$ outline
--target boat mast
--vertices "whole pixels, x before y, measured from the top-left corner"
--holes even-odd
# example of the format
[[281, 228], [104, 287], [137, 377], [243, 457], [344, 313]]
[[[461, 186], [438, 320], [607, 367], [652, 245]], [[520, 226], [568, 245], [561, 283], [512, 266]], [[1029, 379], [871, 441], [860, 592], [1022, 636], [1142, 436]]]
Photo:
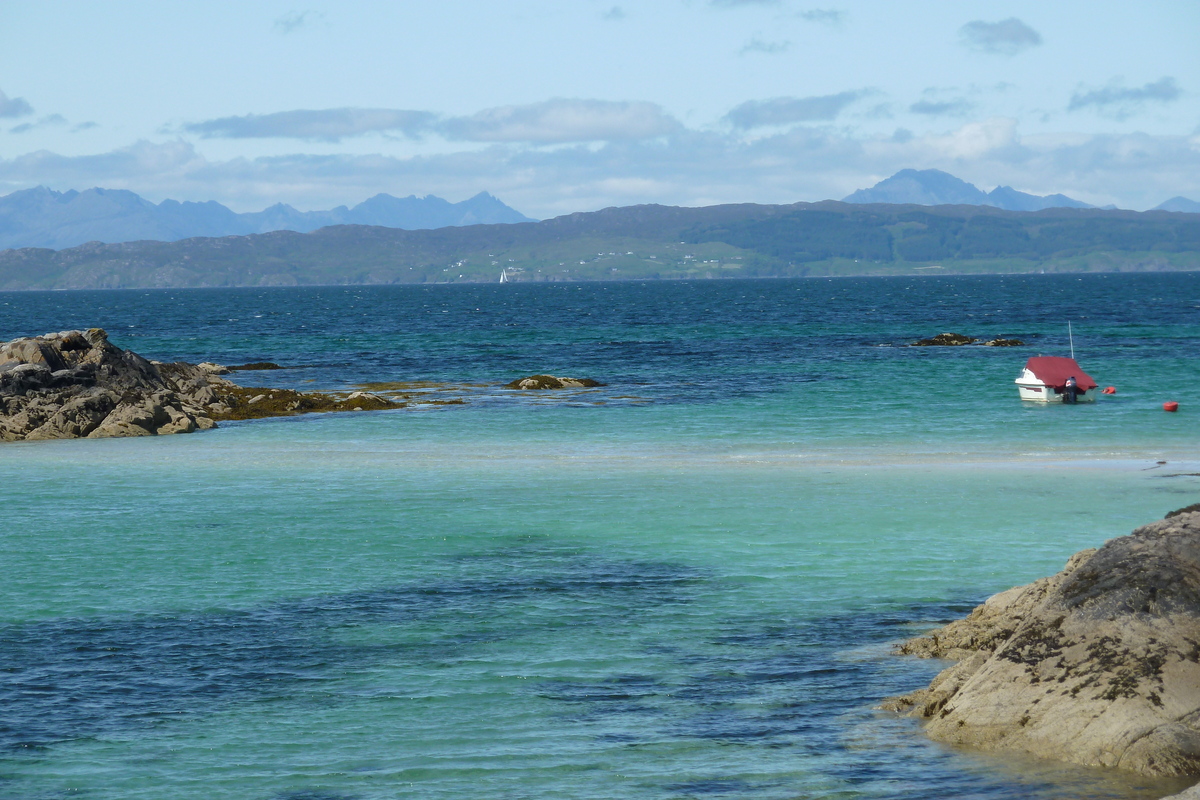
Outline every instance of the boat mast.
[[1070, 351], [1072, 360], [1074, 360], [1073, 339], [1073, 335], [1071, 325], [1071, 321], [1068, 321], [1068, 325], [1070, 346]]

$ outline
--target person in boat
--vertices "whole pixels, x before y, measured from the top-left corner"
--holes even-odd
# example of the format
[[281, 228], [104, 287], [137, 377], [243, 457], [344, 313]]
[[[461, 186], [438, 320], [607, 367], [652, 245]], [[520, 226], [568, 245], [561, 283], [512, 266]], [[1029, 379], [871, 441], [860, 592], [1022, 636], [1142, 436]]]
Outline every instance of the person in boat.
[[1075, 404], [1077, 401], [1077, 382], [1075, 376], [1069, 376], [1065, 383], [1064, 390], [1064, 402], [1071, 404]]

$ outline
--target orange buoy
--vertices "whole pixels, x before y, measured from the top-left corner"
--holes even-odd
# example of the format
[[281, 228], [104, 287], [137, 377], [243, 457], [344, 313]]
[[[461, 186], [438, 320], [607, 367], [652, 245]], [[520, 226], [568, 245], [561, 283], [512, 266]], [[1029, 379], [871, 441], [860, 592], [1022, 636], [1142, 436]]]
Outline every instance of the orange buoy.
[[1176, 412], [1178, 409], [1178, 402], [1172, 401], [1167, 401], [1169, 402], [1164, 402], [1163, 407], [1164, 411], [1171, 412]]
[[1112, 386], [1108, 386], [1102, 390], [1102, 393], [1108, 395], [1112, 395], [1116, 394], [1116, 388]]

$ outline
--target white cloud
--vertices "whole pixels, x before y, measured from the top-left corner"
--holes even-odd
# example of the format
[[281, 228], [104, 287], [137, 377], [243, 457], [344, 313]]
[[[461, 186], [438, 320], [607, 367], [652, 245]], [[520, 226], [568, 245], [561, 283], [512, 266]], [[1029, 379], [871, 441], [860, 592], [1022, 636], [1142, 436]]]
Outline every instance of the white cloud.
[[846, 107], [867, 94], [869, 90], [856, 90], [829, 95], [800, 98], [783, 97], [745, 102], [728, 112], [723, 118], [735, 127], [743, 130], [766, 126], [789, 124], [798, 122], [829, 121], [835, 119]]
[[247, 139], [252, 138], [284, 138], [329, 142], [376, 133], [397, 133], [412, 139], [434, 134], [453, 141], [498, 142], [524, 142], [545, 144], [649, 138], [669, 134], [681, 126], [658, 105], [652, 103], [556, 98], [535, 104], [502, 106], [483, 110], [469, 116], [441, 117], [433, 112], [413, 110], [348, 108], [316, 110], [298, 110], [227, 117], [183, 125], [183, 131], [207, 138]]
[[184, 131], [198, 134], [205, 138], [291, 138], [317, 141], [336, 142], [344, 138], [379, 132], [395, 132], [414, 138], [429, 130], [436, 116], [429, 112], [391, 109], [340, 108], [319, 110], [298, 110], [220, 118], [183, 126]]
[[285, 35], [296, 31], [306, 26], [314, 15], [314, 12], [308, 11], [299, 12], [295, 11], [291, 11], [277, 18], [274, 22], [274, 30], [278, 33]]
[[28, 122], [15, 126], [8, 131], [17, 134], [23, 133], [40, 128], [55, 126], [66, 125], [67, 121], [61, 114], [52, 114], [43, 117], [33, 122]]
[[540, 144], [647, 139], [668, 134], [680, 129], [680, 124], [656, 104], [645, 102], [620, 102], [597, 100], [555, 98], [544, 102], [526, 105], [497, 107], [481, 111], [471, 116], [446, 119], [438, 125], [439, 132], [448, 139], [481, 142], [526, 142]]
[[19, 97], [15, 98], [10, 98], [2, 91], [0, 91], [0, 118], [13, 118], [27, 115], [33, 113], [33, 109], [25, 99]]
[[787, 40], [779, 41], [766, 41], [756, 36], [751, 39], [740, 49], [739, 54], [744, 55], [752, 53], [776, 54], [785, 52], [791, 47], [791, 42]]
[[841, 10], [827, 9], [812, 9], [800, 13], [799, 16], [806, 21], [824, 24], [832, 26], [837, 26], [843, 21], [845, 14]]
[[982, 122], [974, 122], [966, 124], [949, 134], [927, 137], [927, 145], [932, 152], [956, 160], [975, 160], [1015, 152], [1020, 145], [1020, 141], [1017, 135], [1017, 120], [1009, 118], [993, 118]]
[[899, 130], [893, 134], [864, 137], [833, 129], [802, 126], [747, 142], [740, 134], [680, 129], [664, 137], [543, 148], [508, 142], [449, 154], [402, 158], [383, 155], [313, 155], [299, 152], [288, 156], [210, 160], [188, 142], [140, 143], [106, 153], [71, 158], [40, 151], [0, 161], [0, 185], [12, 190], [42, 184], [62, 189], [96, 186], [131, 189], [152, 199], [219, 200], [238, 210], [258, 210], [281, 200], [302, 208], [325, 208], [358, 201], [382, 191], [398, 195], [431, 193], [460, 200], [486, 189], [526, 214], [542, 218], [575, 211], [652, 202], [680, 205], [720, 202], [787, 202], [840, 198], [905, 168], [939, 168], [984, 188], [1007, 183], [1038, 194], [1062, 193], [1098, 205], [1149, 208], [1174, 195], [1200, 197], [1200, 140], [1190, 136], [1092, 135], [1020, 136], [1015, 120], [997, 118], [925, 135]]
[[1038, 32], [1017, 18], [1013, 17], [996, 22], [986, 22], [978, 20], [967, 23], [959, 29], [960, 40], [971, 49], [982, 52], [1012, 56], [1026, 49], [1042, 44], [1042, 37]]
[[929, 98], [924, 99], [910, 105], [909, 112], [931, 116], [964, 116], [974, 108], [973, 104], [964, 98], [959, 97], [946, 100], [940, 100]]
[[781, 0], [709, 0], [711, 6], [718, 7], [731, 8], [753, 6], [763, 6], [778, 5]]
[[1168, 103], [1176, 101], [1183, 93], [1173, 77], [1163, 77], [1157, 81], [1135, 88], [1124, 87], [1119, 80], [1115, 80], [1104, 88], [1085, 91], [1081, 90], [1074, 92], [1068, 106], [1068, 111], [1074, 111], [1091, 108], [1120, 120], [1128, 118], [1149, 103]]

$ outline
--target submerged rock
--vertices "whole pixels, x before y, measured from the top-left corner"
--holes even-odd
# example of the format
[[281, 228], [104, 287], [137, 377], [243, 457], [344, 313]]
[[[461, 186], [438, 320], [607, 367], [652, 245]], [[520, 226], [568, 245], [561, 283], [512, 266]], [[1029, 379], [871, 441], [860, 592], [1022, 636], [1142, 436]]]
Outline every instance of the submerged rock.
[[285, 369], [274, 362], [264, 362], [253, 362], [245, 364], [225, 367], [226, 371], [251, 371], [274, 370]]
[[899, 653], [955, 659], [959, 662], [937, 676], [928, 688], [887, 701], [883, 707], [928, 719], [925, 731], [936, 740], [986, 749], [1014, 751], [1086, 765], [1115, 767], [1151, 775], [1200, 775], [1200, 513], [1187, 511], [1073, 556], [1061, 573], [991, 597], [966, 618], [899, 646]]
[[541, 374], [515, 380], [505, 385], [505, 388], [523, 390], [537, 390], [571, 388], [587, 388], [604, 386], [605, 385], [592, 379], [579, 379]]
[[923, 339], [913, 342], [911, 346], [958, 346], [972, 344], [979, 341], [975, 338], [955, 333], [943, 333], [927, 339]]

